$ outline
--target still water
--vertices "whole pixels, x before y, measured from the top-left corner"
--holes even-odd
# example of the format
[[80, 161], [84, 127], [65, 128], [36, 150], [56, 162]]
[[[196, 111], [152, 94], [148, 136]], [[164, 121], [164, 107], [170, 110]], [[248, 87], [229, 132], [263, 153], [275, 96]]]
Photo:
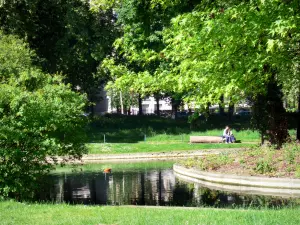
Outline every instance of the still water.
[[[191, 206], [236, 207], [261, 206], [265, 207], [280, 206], [291, 204], [291, 200], [282, 198], [266, 196], [248, 195], [241, 195], [237, 193], [233, 193], [209, 189], [198, 184], [185, 182], [175, 177], [173, 173], [172, 166], [174, 162], [131, 163], [108, 164], [94, 164], [81, 167], [65, 169], [50, 175], [46, 187], [39, 195], [40, 200], [52, 201], [57, 203], [64, 202], [72, 204], [90, 204], [113, 205], [132, 205], [177, 206]], [[103, 173], [103, 169], [108, 167], [112, 169], [112, 173]], [[292, 204], [296, 204], [300, 201], [294, 199]]]

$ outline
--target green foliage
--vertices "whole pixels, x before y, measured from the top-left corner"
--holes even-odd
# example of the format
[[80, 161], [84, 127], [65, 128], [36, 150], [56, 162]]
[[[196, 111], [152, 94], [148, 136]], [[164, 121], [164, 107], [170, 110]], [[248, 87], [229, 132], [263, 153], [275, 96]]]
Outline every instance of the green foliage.
[[34, 55], [22, 41], [13, 36], [0, 34], [0, 49], [4, 49], [0, 53], [0, 124], [0, 194], [13, 196], [19, 198], [29, 197], [32, 190], [38, 187], [38, 179], [49, 170], [53, 167], [51, 161], [55, 162], [56, 156], [68, 156], [71, 158], [78, 158], [86, 151], [83, 142], [85, 122], [81, 115], [85, 105], [86, 97], [72, 91], [69, 85], [64, 85], [61, 76], [45, 74], [39, 69], [32, 65], [30, 57]]
[[271, 172], [275, 169], [272, 166], [272, 161], [267, 160], [264, 158], [260, 158], [257, 162], [256, 164], [255, 171], [261, 174], [266, 174]]
[[101, 70], [97, 71], [98, 64], [111, 52], [113, 42], [118, 34], [118, 31], [115, 25], [115, 15], [112, 9], [92, 11], [90, 11], [89, 1], [73, 0], [62, 1], [58, 0], [18, 0], [16, 1], [5, 1], [0, 6], [0, 26], [7, 34], [14, 34], [25, 39], [29, 44], [30, 48], [34, 49], [40, 59], [37, 63], [42, 67], [43, 71], [50, 73], [63, 73], [66, 79], [66, 83], [71, 83], [73, 90], [77, 88], [88, 94], [89, 100], [93, 102], [97, 100], [97, 92], [101, 84], [107, 79], [107, 75]]
[[[260, 1], [194, 1], [190, 8], [180, 1], [155, 0], [146, 2], [137, 0], [125, 0], [119, 12], [119, 20], [124, 26], [124, 35], [114, 43], [116, 48], [128, 63], [126, 67], [129, 71], [115, 78], [115, 83], [119, 88], [129, 87], [140, 93], [154, 93], [159, 91], [165, 93], [184, 93], [184, 101], [189, 102], [195, 102], [203, 105], [219, 103], [221, 95], [229, 99], [233, 103], [251, 96], [265, 95], [271, 78], [282, 87], [285, 93], [291, 90], [299, 90], [299, 57], [298, 53], [300, 36], [298, 25], [300, 21], [299, 14], [299, 4], [297, 0], [285, 1], [274, 1], [270, 0]], [[286, 129], [283, 121], [279, 121], [274, 117], [265, 130], [270, 130], [270, 141], [280, 146], [286, 139]], [[111, 67], [117, 67], [124, 62], [115, 62]], [[283, 130], [279, 135], [274, 130]], [[269, 114], [272, 107], [266, 109]]]
[[298, 165], [300, 160], [300, 145], [297, 143], [285, 143], [280, 150], [280, 151], [273, 146], [249, 146], [249, 150], [238, 151], [234, 151], [217, 155], [209, 155], [199, 159], [188, 159], [181, 162], [182, 165], [189, 167], [194, 167], [202, 170], [220, 172], [226, 171], [226, 173], [244, 175], [261, 175], [273, 177], [288, 177], [299, 178], [300, 174], [300, 170]]
[[189, 168], [194, 167], [195, 167], [202, 170], [216, 170], [225, 165], [232, 163], [234, 160], [234, 158], [232, 156], [225, 152], [223, 152], [218, 155], [209, 155], [204, 157], [198, 158], [192, 158], [182, 161], [181, 160], [181, 164]]
[[[117, 111], [120, 111], [121, 107], [124, 109], [124, 114], [128, 114], [126, 112], [128, 111], [130, 115], [130, 107], [133, 106], [137, 106], [138, 104], [138, 95], [133, 92], [126, 90], [123, 91], [118, 89], [114, 86], [108, 86], [106, 87], [107, 95], [110, 97], [111, 107], [117, 109]], [[122, 103], [122, 107], [121, 104], [121, 102]]]
[[297, 166], [296, 168], [295, 175], [297, 178], [300, 178], [300, 166]]

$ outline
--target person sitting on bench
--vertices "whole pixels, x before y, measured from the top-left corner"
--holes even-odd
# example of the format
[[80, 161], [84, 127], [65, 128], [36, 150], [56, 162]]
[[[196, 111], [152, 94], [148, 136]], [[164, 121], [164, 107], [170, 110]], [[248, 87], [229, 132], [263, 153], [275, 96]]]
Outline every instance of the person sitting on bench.
[[235, 138], [232, 132], [233, 131], [231, 131], [229, 126], [226, 126], [223, 132], [223, 136], [222, 136], [226, 143], [233, 143], [235, 142]]

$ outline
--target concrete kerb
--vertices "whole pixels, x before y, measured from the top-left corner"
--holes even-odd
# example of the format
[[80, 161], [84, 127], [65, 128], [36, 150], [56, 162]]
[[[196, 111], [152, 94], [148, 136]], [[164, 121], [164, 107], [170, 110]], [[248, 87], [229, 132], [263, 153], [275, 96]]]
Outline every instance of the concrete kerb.
[[244, 176], [228, 174], [215, 173], [202, 171], [194, 169], [189, 169], [175, 164], [173, 167], [173, 171], [178, 178], [204, 186], [215, 189], [235, 192], [239, 193], [252, 194], [268, 195], [286, 197], [300, 197], [300, 179], [280, 178], [272, 178], [253, 176]]

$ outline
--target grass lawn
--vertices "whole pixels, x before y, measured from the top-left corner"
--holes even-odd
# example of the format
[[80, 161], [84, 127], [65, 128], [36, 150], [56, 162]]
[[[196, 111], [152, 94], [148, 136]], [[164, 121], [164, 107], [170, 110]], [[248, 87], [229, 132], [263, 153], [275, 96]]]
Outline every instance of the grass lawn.
[[189, 144], [189, 136], [221, 136], [223, 132], [223, 125], [228, 122], [222, 118], [214, 117], [207, 121], [200, 121], [199, 127], [192, 129], [186, 120], [179, 120], [177, 121], [170, 119], [151, 116], [116, 116], [110, 115], [110, 117], [103, 117], [95, 118], [90, 125], [88, 132], [89, 142], [87, 146], [90, 154], [111, 154], [134, 153], [161, 152], [165, 152], [185, 150], [193, 150], [225, 148], [240, 148], [253, 146], [259, 142], [259, 134], [249, 129], [249, 119], [237, 119], [230, 124], [235, 128], [233, 131], [237, 140], [242, 141], [231, 145], [221, 144]]
[[97, 163], [78, 165], [79, 164], [71, 165], [66, 165], [62, 167], [57, 166], [55, 170], [51, 172], [54, 173], [62, 173], [60, 172], [68, 173], [72, 173], [76, 171], [81, 172], [103, 171], [106, 168], [112, 168], [113, 172], [124, 171], [124, 170], [129, 171], [136, 171], [156, 169], [167, 169], [172, 168], [175, 161], [147, 161], [145, 162], [130, 162], [122, 163], [118, 162], [106, 163]]
[[139, 143], [114, 143], [110, 144], [94, 143], [87, 144], [88, 150], [90, 154], [112, 154], [135, 153], [141, 153], [162, 152], [181, 151], [192, 150], [211, 149], [234, 148], [238, 148], [255, 146], [255, 143], [251, 144], [249, 143], [245, 144], [241, 143], [227, 144], [194, 144], [175, 142], [171, 143], [167, 142], [141, 142]]
[[[185, 150], [193, 150], [225, 148], [239, 148], [255, 146], [260, 141], [259, 132], [250, 130], [250, 117], [233, 117], [233, 121], [228, 121], [225, 117], [213, 115], [206, 120], [202, 118], [197, 122], [196, 126], [191, 127], [187, 120], [175, 120], [167, 118], [162, 118], [154, 116], [133, 116], [109, 115], [101, 117], [95, 117], [91, 123], [87, 132], [89, 139], [87, 146], [89, 154], [115, 154], [130, 153], [167, 152]], [[225, 125], [231, 126], [236, 139], [242, 142], [230, 145], [222, 144], [189, 144], [189, 136], [221, 136]], [[290, 130], [291, 136], [295, 135], [295, 130]]]
[[40, 204], [20, 203], [12, 201], [2, 201], [0, 204], [0, 225], [15, 224], [13, 225], [40, 224], [47, 225], [56, 224], [84, 225], [109, 224], [128, 225], [132, 224], [151, 225], [161, 225], [206, 224], [237, 224], [241, 225], [246, 224], [294, 224], [300, 224], [299, 209], [295, 208], [280, 209], [276, 210], [272, 209], [233, 209], [187, 208], [152, 208], [124, 206], [86, 206], [80, 205], [74, 206], [63, 204], [58, 205], [46, 204]]

